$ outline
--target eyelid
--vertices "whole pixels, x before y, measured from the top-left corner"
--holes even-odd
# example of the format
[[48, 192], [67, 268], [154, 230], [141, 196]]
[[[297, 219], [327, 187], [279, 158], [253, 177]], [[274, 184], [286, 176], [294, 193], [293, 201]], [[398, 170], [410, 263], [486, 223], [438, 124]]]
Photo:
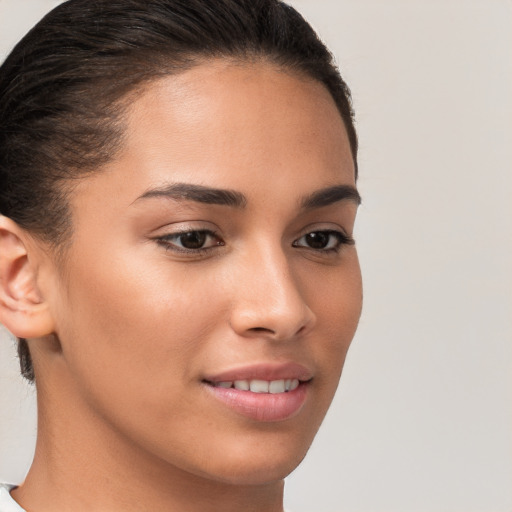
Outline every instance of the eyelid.
[[162, 236], [196, 231], [218, 231], [218, 226], [210, 221], [201, 219], [186, 219], [181, 221], [171, 222], [166, 222], [154, 227], [151, 231], [151, 236], [155, 238], [160, 236], [162, 232]]
[[347, 229], [337, 222], [314, 222], [308, 224], [298, 231], [297, 239], [313, 232], [337, 232], [344, 236], [344, 237], [348, 239], [353, 240], [351, 232]]

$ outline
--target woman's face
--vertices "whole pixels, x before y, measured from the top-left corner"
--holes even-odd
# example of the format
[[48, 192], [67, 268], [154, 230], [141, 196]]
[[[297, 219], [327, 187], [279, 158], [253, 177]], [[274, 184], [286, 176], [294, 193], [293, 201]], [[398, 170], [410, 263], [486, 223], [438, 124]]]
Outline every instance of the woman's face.
[[77, 411], [107, 428], [98, 431], [94, 442], [101, 446], [104, 431], [154, 460], [193, 474], [233, 483], [261, 483], [283, 478], [302, 460], [333, 398], [347, 351], [359, 320], [362, 298], [361, 281], [356, 249], [351, 240], [357, 207], [353, 160], [342, 120], [328, 91], [318, 83], [264, 63], [238, 64], [220, 61], [199, 66], [176, 77], [168, 77], [146, 87], [129, 109], [124, 149], [104, 170], [80, 181], [70, 196], [74, 232], [64, 268], [56, 271], [58, 283], [49, 298], [62, 350], [57, 370]]

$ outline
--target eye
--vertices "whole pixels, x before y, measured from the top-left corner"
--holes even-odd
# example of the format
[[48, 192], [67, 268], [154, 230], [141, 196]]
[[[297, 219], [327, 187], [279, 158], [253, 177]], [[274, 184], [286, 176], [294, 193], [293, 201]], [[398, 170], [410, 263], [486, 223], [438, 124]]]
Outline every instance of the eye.
[[224, 243], [213, 231], [207, 230], [193, 230], [170, 234], [157, 238], [158, 242], [170, 250], [174, 250], [180, 252], [198, 252], [207, 250], [215, 247], [224, 245]]
[[293, 247], [302, 247], [312, 249], [318, 251], [323, 251], [327, 252], [332, 251], [338, 251], [342, 245], [350, 245], [354, 244], [354, 240], [343, 232], [330, 230], [311, 231], [292, 243]]

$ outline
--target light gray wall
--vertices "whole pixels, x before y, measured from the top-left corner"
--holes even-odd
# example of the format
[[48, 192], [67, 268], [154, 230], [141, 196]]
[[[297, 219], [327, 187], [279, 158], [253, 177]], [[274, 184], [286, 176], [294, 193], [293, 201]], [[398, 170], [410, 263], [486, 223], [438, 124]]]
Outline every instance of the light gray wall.
[[[359, 185], [364, 199], [356, 232], [365, 281], [365, 309], [335, 402], [304, 464], [288, 479], [287, 504], [295, 512], [510, 512], [512, 508], [512, 191], [512, 3], [508, 0], [293, 0], [293, 4], [303, 12], [333, 49], [354, 95], [361, 144]], [[34, 439], [34, 396], [18, 379], [13, 344], [3, 336], [0, 341], [0, 480], [20, 481], [27, 467]], [[6, 50], [54, 1], [32, 0], [0, 0], [0, 54]]]

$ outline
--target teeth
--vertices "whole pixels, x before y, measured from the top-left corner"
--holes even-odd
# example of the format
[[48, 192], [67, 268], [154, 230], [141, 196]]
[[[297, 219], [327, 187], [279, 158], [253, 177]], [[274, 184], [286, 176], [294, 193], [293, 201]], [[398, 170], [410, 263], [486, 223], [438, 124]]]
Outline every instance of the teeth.
[[269, 393], [273, 394], [278, 393], [284, 393], [285, 391], [285, 381], [283, 380], [278, 380], [274, 381], [269, 382]]
[[215, 387], [225, 388], [227, 389], [233, 387], [238, 390], [249, 391], [256, 393], [268, 393], [273, 394], [282, 393], [295, 390], [299, 385], [299, 379], [286, 379], [270, 381], [255, 379], [250, 380], [225, 381], [214, 383]]
[[250, 389], [249, 381], [247, 380], [237, 380], [239, 381], [235, 381], [234, 384], [235, 389], [247, 391], [251, 390]]
[[250, 389], [252, 392], [259, 393], [268, 393], [269, 391], [269, 381], [254, 379], [250, 381]]

